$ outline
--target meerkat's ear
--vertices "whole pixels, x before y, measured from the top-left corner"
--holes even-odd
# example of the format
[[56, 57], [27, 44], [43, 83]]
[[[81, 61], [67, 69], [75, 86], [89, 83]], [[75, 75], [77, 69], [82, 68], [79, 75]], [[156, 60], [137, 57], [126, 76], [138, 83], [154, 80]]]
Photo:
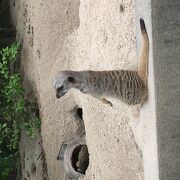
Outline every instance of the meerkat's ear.
[[74, 77], [70, 76], [68, 77], [67, 78], [68, 82], [75, 83], [75, 81], [76, 81]]

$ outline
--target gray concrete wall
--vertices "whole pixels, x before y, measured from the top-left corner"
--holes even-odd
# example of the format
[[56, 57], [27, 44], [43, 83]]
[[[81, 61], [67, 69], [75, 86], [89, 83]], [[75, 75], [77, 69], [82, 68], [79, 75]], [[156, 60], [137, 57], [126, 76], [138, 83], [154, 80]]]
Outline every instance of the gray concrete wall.
[[156, 102], [157, 124], [158, 147], [159, 161], [159, 170], [160, 180], [180, 180], [180, 0], [152, 0], [152, 18], [153, 40], [153, 57], [154, 61], [155, 81], [156, 86], [155, 90], [156, 94]]

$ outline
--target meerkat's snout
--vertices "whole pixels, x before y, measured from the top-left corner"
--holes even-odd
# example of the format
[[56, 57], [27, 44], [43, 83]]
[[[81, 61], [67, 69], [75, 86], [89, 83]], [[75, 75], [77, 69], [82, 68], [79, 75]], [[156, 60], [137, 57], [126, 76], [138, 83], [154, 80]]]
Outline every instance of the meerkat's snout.
[[58, 99], [65, 95], [67, 91], [67, 89], [66, 91], [62, 85], [61, 87], [57, 88], [56, 91], [56, 98], [58, 98]]
[[58, 98], [59, 100], [60, 97], [58, 93], [56, 91], [56, 98]]
[[62, 94], [61, 97], [59, 93], [60, 92], [56, 91], [56, 98], [60, 99], [58, 98], [62, 97]]
[[65, 95], [67, 92], [68, 91], [72, 88], [77, 88], [78, 84], [77, 81], [76, 81], [74, 76], [70, 75], [69, 76], [69, 71], [62, 71], [58, 77], [56, 79], [54, 83], [55, 92], [56, 94], [56, 98], [58, 98], [58, 99]]

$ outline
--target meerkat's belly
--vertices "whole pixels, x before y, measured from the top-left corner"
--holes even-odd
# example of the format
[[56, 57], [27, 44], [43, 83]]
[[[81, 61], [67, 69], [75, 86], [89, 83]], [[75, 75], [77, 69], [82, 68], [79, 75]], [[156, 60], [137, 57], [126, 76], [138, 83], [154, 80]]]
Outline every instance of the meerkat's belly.
[[136, 71], [120, 70], [116, 70], [118, 71], [98, 71], [94, 72], [94, 71], [89, 72], [89, 80], [87, 86], [87, 92], [95, 97], [99, 97], [100, 98], [105, 96], [106, 97], [113, 97], [121, 100], [127, 104], [133, 105], [137, 104], [142, 103], [147, 99], [147, 88], [142, 80], [141, 80]]
[[[147, 100], [148, 91], [147, 93], [147, 88], [142, 80], [141, 80], [136, 71], [126, 71], [122, 70], [122, 71], [115, 72], [113, 81], [109, 82], [108, 85], [109, 83], [108, 91], [109, 95], [117, 98], [130, 105], [134, 105], [137, 104], [142, 103]], [[112, 75], [111, 77], [113, 77]]]
[[121, 78], [120, 81], [119, 93], [118, 93], [123, 101], [128, 104], [133, 105], [137, 104], [142, 103], [147, 99], [147, 87], [145, 86], [143, 81], [141, 80], [136, 72], [126, 71], [124, 73], [124, 77]]
[[123, 90], [125, 91], [121, 92], [120, 96], [119, 96], [122, 101], [130, 105], [133, 105], [142, 103], [146, 101], [147, 99], [147, 94], [148, 96], [147, 89], [146, 87], [142, 87], [142, 89], [138, 89], [128, 88]]

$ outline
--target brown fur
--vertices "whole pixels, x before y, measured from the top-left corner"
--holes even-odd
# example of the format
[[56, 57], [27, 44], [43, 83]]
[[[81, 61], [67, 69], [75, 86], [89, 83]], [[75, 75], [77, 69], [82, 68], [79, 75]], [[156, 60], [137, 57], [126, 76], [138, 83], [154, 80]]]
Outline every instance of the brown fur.
[[141, 18], [140, 20], [140, 25], [143, 41], [143, 46], [141, 55], [139, 64], [138, 69], [138, 74], [142, 80], [146, 83], [147, 83], [148, 73], [148, 64], [149, 48], [149, 41], [145, 25], [144, 21]]

